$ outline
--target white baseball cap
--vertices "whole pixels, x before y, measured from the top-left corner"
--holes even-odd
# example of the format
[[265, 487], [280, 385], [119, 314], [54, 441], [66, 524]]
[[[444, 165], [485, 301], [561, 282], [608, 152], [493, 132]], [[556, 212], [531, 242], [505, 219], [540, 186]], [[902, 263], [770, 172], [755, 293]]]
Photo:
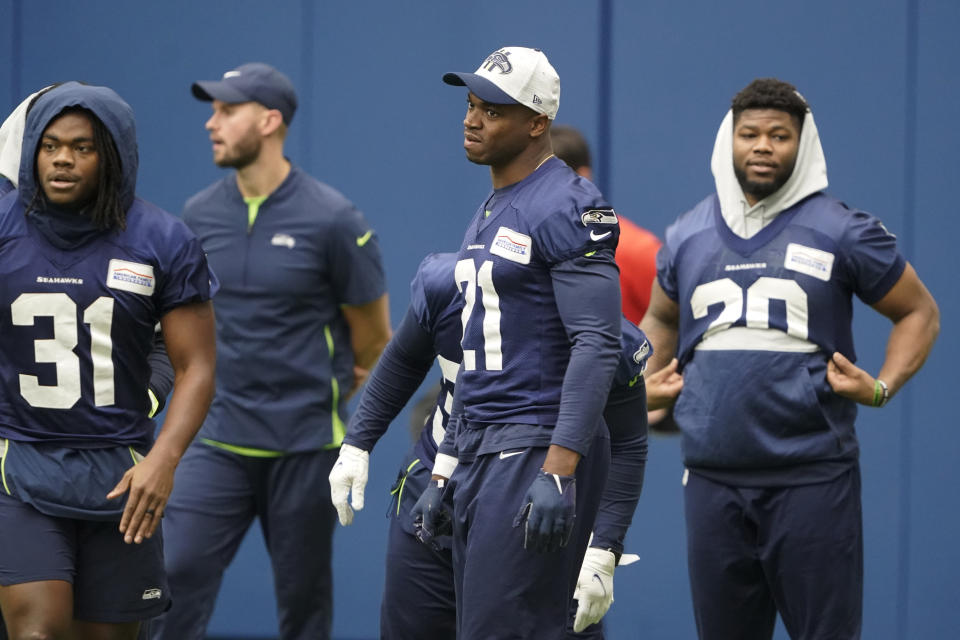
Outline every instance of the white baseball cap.
[[559, 77], [543, 52], [538, 49], [522, 47], [503, 47], [489, 55], [474, 73], [452, 72], [444, 74], [443, 81], [450, 85], [465, 86], [480, 99], [491, 104], [505, 104], [518, 103], [546, 116], [551, 120], [555, 118], [559, 107], [560, 83]]

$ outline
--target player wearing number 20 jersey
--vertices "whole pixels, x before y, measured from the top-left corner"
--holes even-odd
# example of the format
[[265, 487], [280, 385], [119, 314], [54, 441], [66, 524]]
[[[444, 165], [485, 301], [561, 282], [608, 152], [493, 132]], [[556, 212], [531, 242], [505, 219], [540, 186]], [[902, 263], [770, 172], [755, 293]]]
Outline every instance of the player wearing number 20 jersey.
[[[862, 617], [863, 536], [857, 439], [854, 426], [858, 403], [879, 408], [921, 367], [939, 330], [936, 302], [897, 250], [895, 237], [874, 217], [828, 196], [826, 163], [811, 109], [792, 85], [770, 77], [754, 80], [736, 95], [717, 135], [711, 163], [717, 191], [669, 226], [658, 260], [658, 284], [652, 291], [650, 310], [641, 324], [659, 352], [651, 366], [656, 370], [666, 364], [664, 345], [675, 346], [683, 379], [673, 414], [683, 434], [684, 487], [689, 575], [698, 634], [701, 640], [772, 637], [778, 612], [792, 638], [859, 638]], [[857, 366], [851, 327], [853, 295], [892, 321], [885, 360], [876, 377]]]
[[[807, 194], [748, 239], [735, 234], [724, 219], [718, 195], [710, 196], [668, 228], [665, 246], [658, 255], [659, 283], [679, 307], [678, 358], [684, 373], [684, 389], [675, 406], [675, 418], [682, 428], [685, 464], [715, 478], [763, 485], [776, 475], [778, 484], [802, 484], [832, 478], [853, 466], [859, 452], [854, 427], [856, 403], [833, 392], [826, 380], [827, 359], [837, 351], [856, 361], [852, 333], [852, 295], [871, 305], [885, 295], [904, 272], [905, 260], [897, 251], [895, 237], [875, 218], [819, 191]], [[796, 179], [816, 172], [797, 160]], [[804, 134], [814, 135], [813, 127], [805, 125]]]

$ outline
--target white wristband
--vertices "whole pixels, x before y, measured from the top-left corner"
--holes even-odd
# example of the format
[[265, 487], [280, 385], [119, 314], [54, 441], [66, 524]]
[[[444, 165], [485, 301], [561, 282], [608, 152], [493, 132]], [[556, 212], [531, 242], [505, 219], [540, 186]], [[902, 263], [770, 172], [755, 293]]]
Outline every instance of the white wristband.
[[438, 453], [435, 459], [432, 473], [449, 479], [458, 464], [458, 459], [452, 456], [446, 454]]

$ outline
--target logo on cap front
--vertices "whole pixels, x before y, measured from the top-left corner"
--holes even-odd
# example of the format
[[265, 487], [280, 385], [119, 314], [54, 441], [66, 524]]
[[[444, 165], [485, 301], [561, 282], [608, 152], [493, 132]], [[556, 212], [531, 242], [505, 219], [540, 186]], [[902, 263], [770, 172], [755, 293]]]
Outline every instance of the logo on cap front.
[[224, 79], [240, 76], [242, 72], [238, 71], [233, 70], [235, 71], [229, 71], [224, 73], [223, 78]]
[[489, 72], [493, 72], [495, 68], [499, 69], [501, 74], [509, 74], [512, 70], [512, 66], [508, 59], [510, 53], [502, 50], [498, 50], [486, 58], [482, 66]]

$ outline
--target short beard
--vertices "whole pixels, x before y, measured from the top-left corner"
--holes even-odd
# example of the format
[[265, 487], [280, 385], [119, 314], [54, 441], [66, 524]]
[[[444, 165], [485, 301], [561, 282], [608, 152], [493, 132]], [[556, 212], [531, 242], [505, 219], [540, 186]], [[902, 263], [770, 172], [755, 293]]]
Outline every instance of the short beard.
[[757, 182], [748, 180], [745, 172], [738, 167], [734, 167], [735, 175], [743, 192], [750, 195], [759, 202], [778, 191], [789, 179], [792, 174], [795, 167], [795, 160], [794, 164], [781, 173], [776, 176], [774, 180], [767, 182]]
[[245, 138], [237, 142], [231, 152], [223, 156], [218, 160], [215, 159], [215, 163], [218, 167], [225, 168], [242, 169], [248, 166], [257, 160], [261, 151], [262, 146], [262, 142], [260, 138], [254, 135], [250, 135]]

